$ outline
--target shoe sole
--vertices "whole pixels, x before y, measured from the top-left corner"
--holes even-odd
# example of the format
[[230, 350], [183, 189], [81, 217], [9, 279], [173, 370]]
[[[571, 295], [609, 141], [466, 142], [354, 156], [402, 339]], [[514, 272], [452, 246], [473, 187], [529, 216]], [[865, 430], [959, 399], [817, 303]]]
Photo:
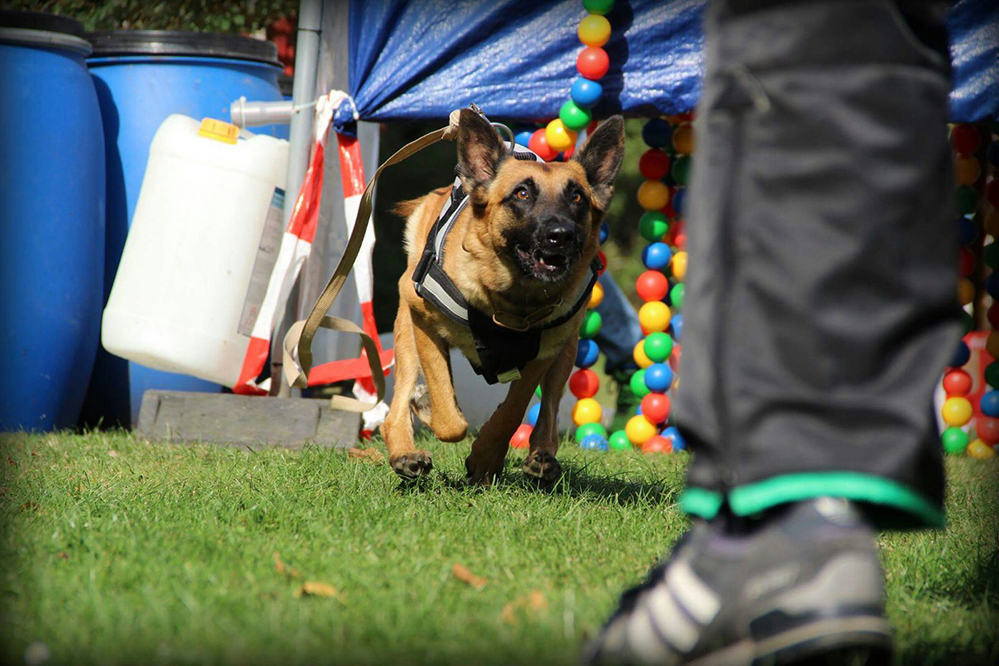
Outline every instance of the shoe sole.
[[890, 627], [885, 619], [877, 616], [860, 616], [849, 618], [839, 618], [814, 622], [758, 641], [748, 639], [690, 662], [687, 666], [785, 666], [846, 648], [877, 651], [877, 663], [888, 663], [892, 642]]

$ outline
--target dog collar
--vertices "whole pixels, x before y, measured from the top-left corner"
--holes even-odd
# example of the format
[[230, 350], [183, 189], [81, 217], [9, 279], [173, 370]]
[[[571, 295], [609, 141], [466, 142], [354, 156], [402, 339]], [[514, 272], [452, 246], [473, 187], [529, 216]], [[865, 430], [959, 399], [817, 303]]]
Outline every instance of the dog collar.
[[[456, 176], [448, 201], [430, 230], [420, 259], [414, 271], [413, 278], [416, 293], [456, 323], [470, 329], [481, 365], [472, 364], [473, 370], [491, 384], [509, 382], [519, 378], [525, 365], [539, 354], [541, 332], [565, 324], [589, 301], [591, 292], [602, 266], [596, 258], [590, 267], [590, 275], [570, 309], [557, 317], [549, 319], [565, 302], [559, 301], [526, 317], [519, 317], [505, 312], [488, 316], [470, 304], [444, 270], [443, 261], [445, 242], [458, 217], [467, 205], [469, 199], [462, 186], [460, 178]], [[540, 157], [525, 147], [514, 144], [512, 150], [515, 159], [542, 161]]]

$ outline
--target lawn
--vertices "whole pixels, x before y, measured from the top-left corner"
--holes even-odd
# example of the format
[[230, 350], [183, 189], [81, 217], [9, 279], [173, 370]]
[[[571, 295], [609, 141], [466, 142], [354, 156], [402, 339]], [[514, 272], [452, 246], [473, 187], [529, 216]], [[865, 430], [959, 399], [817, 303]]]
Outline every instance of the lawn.
[[[25, 664], [24, 653], [51, 654], [48, 663], [223, 664], [571, 664], [577, 660], [582, 642], [600, 626], [622, 588], [636, 581], [671, 545], [686, 525], [675, 504], [687, 457], [564, 451], [565, 478], [552, 494], [539, 492], [523, 483], [514, 454], [502, 483], [486, 491], [463, 488], [460, 483], [467, 446], [430, 443], [438, 467], [424, 484], [403, 487], [386, 466], [325, 449], [248, 451], [202, 446], [153, 445], [126, 434], [7, 435], [0, 450], [0, 577], [0, 661]], [[998, 464], [962, 458], [950, 461], [949, 528], [943, 533], [884, 534], [881, 545], [888, 576], [889, 613], [898, 633], [900, 664], [999, 664], [999, 564], [997, 560]], [[453, 574], [457, 563], [482, 580], [463, 581]]]

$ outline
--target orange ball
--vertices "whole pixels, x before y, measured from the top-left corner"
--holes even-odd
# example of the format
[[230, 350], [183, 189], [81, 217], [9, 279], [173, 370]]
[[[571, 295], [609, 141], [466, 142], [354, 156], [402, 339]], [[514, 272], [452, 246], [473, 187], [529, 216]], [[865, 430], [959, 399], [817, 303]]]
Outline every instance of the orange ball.
[[975, 292], [973, 283], [968, 278], [960, 278], [958, 285], [958, 293], [959, 301], [962, 306], [970, 304], [974, 300]]
[[510, 439], [510, 446], [513, 448], [529, 448], [530, 442], [530, 437], [533, 431], [533, 427], [529, 424], [521, 424]]
[[670, 199], [668, 187], [660, 181], [656, 180], [646, 180], [638, 188], [637, 198], [640, 205], [643, 209], [650, 211], [658, 210], [666, 206]]
[[604, 297], [604, 290], [598, 281], [594, 285], [591, 292], [591, 297], [587, 308], [592, 309], [596, 308], [601, 304]]
[[981, 164], [973, 155], [967, 156], [958, 156], [955, 161], [955, 177], [958, 185], [974, 185], [978, 180], [981, 174]]
[[689, 123], [683, 123], [674, 128], [672, 136], [672, 143], [674, 148], [678, 154], [688, 155], [693, 153], [695, 148], [695, 135], [693, 125]]
[[641, 446], [641, 451], [646, 454], [657, 453], [672, 453], [673, 449], [672, 442], [668, 439], [660, 435], [654, 435], [644, 442]]

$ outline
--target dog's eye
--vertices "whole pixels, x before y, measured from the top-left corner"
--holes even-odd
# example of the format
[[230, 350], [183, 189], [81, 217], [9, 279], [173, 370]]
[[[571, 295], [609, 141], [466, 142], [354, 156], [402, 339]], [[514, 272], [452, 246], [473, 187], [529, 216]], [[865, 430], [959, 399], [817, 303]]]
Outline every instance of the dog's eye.
[[514, 195], [518, 200], [525, 201], [530, 199], [530, 194], [529, 190], [525, 187], [520, 187], [515, 190]]
[[576, 204], [580, 203], [582, 200], [582, 196], [580, 192], [576, 191], [571, 196], [571, 203]]

